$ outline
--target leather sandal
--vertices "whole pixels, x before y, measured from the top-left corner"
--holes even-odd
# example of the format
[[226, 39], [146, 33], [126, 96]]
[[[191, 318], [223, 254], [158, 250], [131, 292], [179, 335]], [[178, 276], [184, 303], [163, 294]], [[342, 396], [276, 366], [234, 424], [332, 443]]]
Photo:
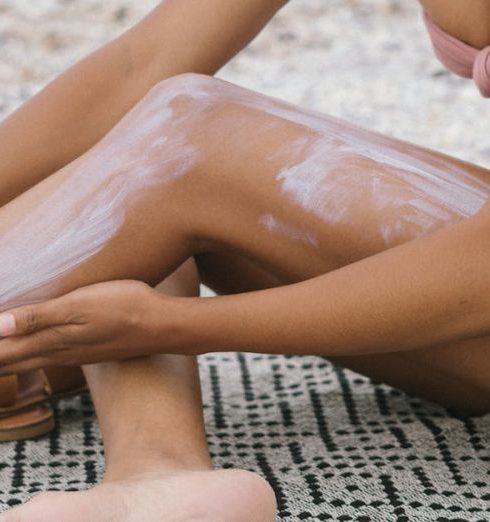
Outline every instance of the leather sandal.
[[35, 438], [46, 434], [52, 431], [55, 427], [55, 422], [53, 409], [47, 404], [32, 407], [28, 409], [0, 419], [0, 442], [7, 442], [19, 440]]
[[86, 382], [80, 367], [55, 367], [0, 378], [0, 441], [9, 441], [41, 436], [53, 430], [55, 426], [53, 410], [48, 403], [54, 400], [78, 394], [87, 390]]

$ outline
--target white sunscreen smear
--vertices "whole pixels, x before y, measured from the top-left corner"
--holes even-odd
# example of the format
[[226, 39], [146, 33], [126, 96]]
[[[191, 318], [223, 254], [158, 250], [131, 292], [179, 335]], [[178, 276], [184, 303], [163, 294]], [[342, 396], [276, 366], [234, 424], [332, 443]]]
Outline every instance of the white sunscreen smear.
[[[276, 176], [278, 187], [291, 201], [326, 223], [349, 223], [359, 205], [366, 205], [387, 218], [379, 226], [379, 236], [388, 243], [407, 225], [414, 227], [421, 235], [442, 221], [473, 215], [484, 205], [489, 193], [489, 186], [453, 163], [416, 147], [404, 145], [325, 116], [295, 108], [290, 105], [208, 77], [191, 75], [181, 80], [154, 89], [90, 152], [41, 184], [48, 183], [53, 189], [48, 197], [31, 202], [32, 197], [28, 191], [11, 204], [30, 209], [15, 226], [0, 226], [2, 261], [0, 265], [0, 305], [3, 309], [50, 297], [58, 279], [101, 251], [118, 233], [125, 221], [128, 210], [151, 188], [169, 183], [187, 174], [202, 160], [202, 151], [188, 140], [188, 132], [195, 116], [215, 103], [231, 103], [263, 112], [305, 128], [308, 132], [294, 143], [287, 143], [279, 154], [285, 159]], [[260, 225], [271, 232], [314, 247], [318, 247], [318, 238], [312, 233], [269, 212], [259, 216]], [[173, 102], [178, 98], [186, 100], [184, 111], [177, 111]]]
[[[176, 114], [170, 105], [175, 95], [170, 88], [163, 90], [155, 89], [119, 123], [107, 137], [79, 161], [68, 166], [68, 173], [58, 172], [58, 185], [48, 197], [35, 203], [29, 211], [18, 223], [0, 233], [2, 260], [0, 267], [0, 307], [4, 309], [44, 299], [51, 294], [60, 276], [71, 271], [97, 253], [117, 234], [125, 220], [126, 213], [147, 190], [153, 186], [168, 183], [184, 175], [199, 161], [200, 151], [186, 140], [184, 116]], [[198, 109], [191, 107], [190, 114]], [[25, 193], [19, 200], [29, 195]]]
[[[290, 104], [220, 82], [210, 86], [216, 96], [226, 97], [231, 102], [257, 110], [305, 127], [309, 132], [295, 143], [285, 143], [283, 156], [286, 164], [278, 173], [276, 178], [283, 192], [303, 209], [329, 224], [349, 223], [359, 204], [373, 211], [373, 215], [383, 216], [384, 221], [379, 224], [379, 235], [388, 245], [409, 225], [417, 237], [456, 218], [470, 217], [481, 209], [490, 194], [490, 184], [480, 180], [452, 161], [418, 147], [391, 140], [381, 135], [315, 112], [296, 108]], [[284, 228], [272, 227], [269, 220], [263, 223], [268, 229], [284, 234]], [[207, 90], [206, 82], [202, 82], [202, 89]], [[290, 238], [297, 239], [297, 235], [293, 233]]]
[[279, 219], [272, 214], [268, 213], [260, 216], [259, 221], [266, 229], [284, 236], [294, 241], [299, 241], [311, 246], [318, 247], [318, 240], [315, 235], [297, 226], [285, 222]]

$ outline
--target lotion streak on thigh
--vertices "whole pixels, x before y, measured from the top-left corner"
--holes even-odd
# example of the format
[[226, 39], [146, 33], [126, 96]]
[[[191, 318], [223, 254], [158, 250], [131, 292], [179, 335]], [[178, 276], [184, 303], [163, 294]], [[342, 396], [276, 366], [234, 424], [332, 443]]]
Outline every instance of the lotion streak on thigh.
[[[27, 215], [1, 236], [2, 263], [0, 267], [0, 305], [4, 309], [48, 298], [53, 292], [60, 277], [76, 268], [102, 250], [118, 233], [125, 221], [127, 213], [148, 190], [171, 182], [186, 174], [199, 162], [201, 152], [186, 139], [186, 115], [180, 115], [172, 109], [171, 103], [178, 94], [167, 88], [154, 90], [137, 106], [97, 145], [81, 159], [66, 167], [59, 186], [45, 199], [36, 203]], [[200, 110], [195, 106], [188, 114], [194, 114]]]

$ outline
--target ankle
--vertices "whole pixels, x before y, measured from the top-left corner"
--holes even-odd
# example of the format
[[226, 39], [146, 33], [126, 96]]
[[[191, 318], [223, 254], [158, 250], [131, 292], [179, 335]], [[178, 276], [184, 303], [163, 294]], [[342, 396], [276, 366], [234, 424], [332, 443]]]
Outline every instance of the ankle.
[[151, 454], [129, 455], [120, 453], [106, 459], [106, 468], [104, 476], [104, 483], [127, 479], [139, 475], [150, 473], [158, 473], [159, 475], [172, 474], [184, 471], [208, 471], [214, 469], [209, 456], [166, 456]]

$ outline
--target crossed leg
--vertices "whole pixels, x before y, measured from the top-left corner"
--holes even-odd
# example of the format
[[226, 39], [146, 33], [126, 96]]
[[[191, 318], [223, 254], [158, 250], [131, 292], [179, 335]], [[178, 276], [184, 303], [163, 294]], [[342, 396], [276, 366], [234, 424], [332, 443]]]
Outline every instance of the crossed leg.
[[[32, 300], [44, 299], [93, 282], [131, 277], [153, 284], [166, 277], [189, 256], [227, 252], [239, 259], [251, 259], [260, 274], [272, 274], [274, 284], [286, 284], [322, 274], [473, 214], [488, 196], [487, 171], [348, 127], [335, 121], [309, 114], [209, 78], [186, 76], [162, 83], [92, 150], [0, 210], [3, 252], [7, 260], [0, 268], [0, 299], [5, 307]], [[472, 410], [487, 408], [488, 387], [481, 372], [489, 357], [465, 365], [466, 355], [456, 364], [447, 369], [441, 356], [417, 383], [407, 371], [404, 378], [429, 396], [452, 383], [461, 382], [473, 402], [462, 405]], [[94, 375], [112, 371], [113, 365], [102, 365], [89, 375], [103, 425], [106, 418], [103, 405], [107, 390]], [[462, 404], [445, 392], [431, 397], [457, 407]], [[469, 209], [448, 197], [461, 194], [470, 202]], [[394, 359], [392, 384], [403, 384]], [[430, 390], [429, 382], [452, 374], [453, 380], [438, 380], [437, 390]], [[366, 372], [374, 373], [376, 365], [372, 357]], [[191, 380], [181, 377], [184, 388], [191, 386]], [[384, 370], [382, 378], [389, 381], [392, 372]], [[466, 353], [467, 342], [454, 355]], [[261, 286], [252, 281], [248, 285], [249, 290]], [[37, 258], [24, 257], [34, 251]]]

